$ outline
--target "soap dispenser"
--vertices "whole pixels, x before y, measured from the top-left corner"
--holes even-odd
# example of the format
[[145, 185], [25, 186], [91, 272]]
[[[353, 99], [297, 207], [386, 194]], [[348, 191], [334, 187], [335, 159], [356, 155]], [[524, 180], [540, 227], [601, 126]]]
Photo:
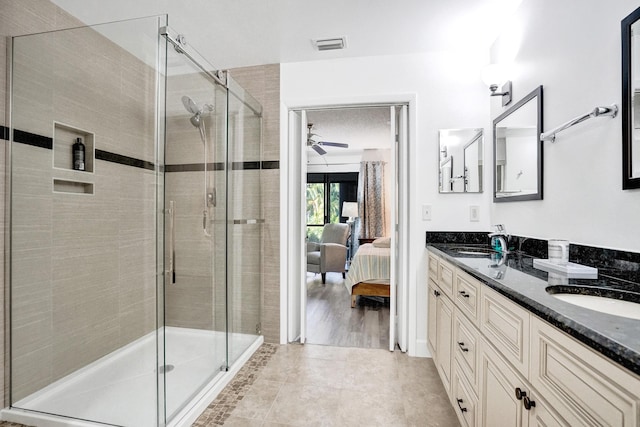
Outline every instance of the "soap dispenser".
[[73, 157], [73, 170], [85, 171], [85, 146], [82, 141], [82, 137], [78, 137], [72, 147]]

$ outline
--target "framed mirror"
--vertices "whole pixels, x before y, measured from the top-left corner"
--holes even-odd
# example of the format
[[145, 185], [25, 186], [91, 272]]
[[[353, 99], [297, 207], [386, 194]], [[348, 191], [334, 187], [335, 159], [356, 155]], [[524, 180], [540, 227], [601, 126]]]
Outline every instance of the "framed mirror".
[[494, 202], [504, 202], [534, 200], [541, 200], [543, 196], [543, 166], [542, 162], [543, 146], [540, 140], [543, 124], [543, 88], [539, 86], [493, 121], [494, 175]]
[[622, 99], [623, 171], [623, 189], [629, 189], [640, 188], [640, 7], [624, 19], [621, 24], [622, 46]]
[[483, 129], [440, 129], [439, 134], [439, 193], [478, 193], [483, 191], [482, 179], [483, 175]]

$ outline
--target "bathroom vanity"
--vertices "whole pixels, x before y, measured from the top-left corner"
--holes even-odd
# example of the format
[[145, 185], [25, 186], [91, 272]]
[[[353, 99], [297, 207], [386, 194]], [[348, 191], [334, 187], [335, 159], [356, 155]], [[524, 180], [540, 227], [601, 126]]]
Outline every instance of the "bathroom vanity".
[[443, 384], [463, 426], [500, 426], [557, 425], [568, 426], [589, 425], [640, 426], [640, 320], [589, 310], [563, 301], [548, 292], [546, 288], [570, 289], [578, 287], [612, 289], [617, 292], [639, 292], [635, 283], [601, 276], [597, 279], [568, 279], [533, 268], [533, 258], [520, 253], [503, 256], [482, 245], [438, 244], [428, 244], [428, 343]]

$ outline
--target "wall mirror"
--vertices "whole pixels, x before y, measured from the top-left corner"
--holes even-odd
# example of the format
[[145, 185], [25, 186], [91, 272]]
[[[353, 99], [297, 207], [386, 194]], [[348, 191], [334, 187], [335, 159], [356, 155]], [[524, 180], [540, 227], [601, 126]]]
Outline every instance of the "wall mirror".
[[640, 7], [622, 21], [622, 82], [623, 86], [622, 91], [623, 161], [623, 189], [640, 188]]
[[483, 129], [443, 129], [439, 131], [439, 193], [477, 193], [483, 191]]
[[542, 131], [542, 100], [543, 92], [541, 85], [493, 121], [494, 169], [494, 202], [499, 202], [533, 200], [539, 200], [543, 198], [542, 173], [542, 154], [543, 146], [540, 140], [540, 135]]

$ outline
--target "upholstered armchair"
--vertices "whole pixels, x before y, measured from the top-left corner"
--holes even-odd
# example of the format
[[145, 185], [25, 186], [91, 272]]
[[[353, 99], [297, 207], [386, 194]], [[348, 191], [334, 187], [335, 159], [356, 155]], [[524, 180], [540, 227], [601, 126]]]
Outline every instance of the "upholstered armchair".
[[347, 248], [346, 244], [349, 233], [349, 225], [341, 223], [332, 223], [324, 225], [320, 243], [311, 242], [307, 242], [307, 272], [320, 273], [322, 277], [322, 283], [326, 284], [326, 272], [340, 272], [345, 278], [345, 268], [347, 253]]

